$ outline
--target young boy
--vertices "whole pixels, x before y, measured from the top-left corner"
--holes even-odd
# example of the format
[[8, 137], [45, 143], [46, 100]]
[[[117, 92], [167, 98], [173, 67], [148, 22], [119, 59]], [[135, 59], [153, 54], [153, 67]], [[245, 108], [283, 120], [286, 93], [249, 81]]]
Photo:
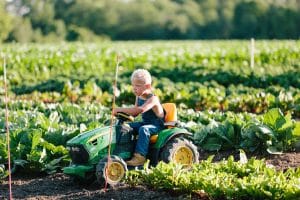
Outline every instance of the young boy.
[[151, 82], [152, 82], [150, 73], [144, 69], [137, 69], [132, 73], [131, 80], [133, 91], [136, 97], [135, 106], [127, 108], [115, 108], [113, 112], [114, 115], [119, 112], [124, 112], [130, 115], [135, 116], [142, 114], [142, 122], [134, 122], [129, 124], [138, 135], [137, 145], [136, 146], [134, 155], [131, 160], [125, 162], [130, 166], [137, 166], [142, 165], [145, 163], [149, 145], [150, 136], [153, 134], [158, 132], [163, 129], [164, 125], [164, 113], [163, 108], [159, 100], [159, 98], [152, 93], [152, 89]]

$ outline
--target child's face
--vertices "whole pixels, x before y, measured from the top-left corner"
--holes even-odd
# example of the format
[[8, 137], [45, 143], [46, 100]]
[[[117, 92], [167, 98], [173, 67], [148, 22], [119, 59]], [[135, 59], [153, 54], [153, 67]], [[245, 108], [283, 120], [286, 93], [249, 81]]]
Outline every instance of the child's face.
[[136, 96], [140, 96], [144, 94], [147, 89], [149, 88], [149, 84], [145, 84], [145, 82], [141, 80], [137, 79], [133, 79], [132, 83], [133, 91]]

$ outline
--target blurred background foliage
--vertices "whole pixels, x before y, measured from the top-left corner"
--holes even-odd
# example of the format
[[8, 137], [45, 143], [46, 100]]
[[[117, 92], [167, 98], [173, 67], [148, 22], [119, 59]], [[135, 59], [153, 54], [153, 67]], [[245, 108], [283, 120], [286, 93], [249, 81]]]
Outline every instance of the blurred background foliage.
[[90, 42], [106, 40], [132, 40], [171, 39], [246, 39], [253, 37], [260, 39], [299, 39], [300, 33], [300, 0], [232, 0], [228, 1], [220, 0], [0, 0], [0, 42], [46, 42], [69, 41], [86, 41]]

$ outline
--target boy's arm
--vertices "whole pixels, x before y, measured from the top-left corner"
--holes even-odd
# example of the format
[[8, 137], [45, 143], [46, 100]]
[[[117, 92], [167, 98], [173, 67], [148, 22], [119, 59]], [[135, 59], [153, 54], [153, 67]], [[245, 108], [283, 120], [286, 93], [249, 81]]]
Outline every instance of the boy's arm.
[[164, 113], [163, 108], [160, 102], [158, 97], [157, 96], [153, 96], [147, 100], [143, 105], [139, 107], [141, 109], [141, 113], [143, 113], [151, 109], [153, 110], [157, 117], [161, 117], [162, 118], [164, 117]]
[[134, 116], [134, 117], [141, 113], [142, 111], [137, 105], [137, 98], [136, 96], [135, 106], [130, 108], [126, 108], [118, 107], [120, 108], [115, 108], [113, 112], [113, 115], [115, 115], [119, 112], [123, 112], [128, 114]]
[[114, 116], [115, 115], [119, 112], [123, 112], [128, 114], [134, 116], [134, 117], [141, 113], [142, 111], [139, 107], [133, 106], [135, 107], [126, 108], [118, 107], [120, 108], [115, 108], [113, 112]]
[[[159, 104], [160, 104], [159, 100], [157, 96], [153, 96], [147, 100], [142, 106], [136, 106], [129, 108], [115, 108], [113, 114], [114, 112], [114, 115], [119, 112], [124, 112], [130, 115], [135, 116], [140, 115], [138, 114], [143, 113], [151, 109]], [[163, 115], [163, 110], [162, 113]]]
[[141, 113], [143, 113], [151, 109], [155, 106], [159, 104], [159, 101], [157, 96], [153, 96], [147, 100], [143, 105], [138, 107], [139, 108], [141, 109]]

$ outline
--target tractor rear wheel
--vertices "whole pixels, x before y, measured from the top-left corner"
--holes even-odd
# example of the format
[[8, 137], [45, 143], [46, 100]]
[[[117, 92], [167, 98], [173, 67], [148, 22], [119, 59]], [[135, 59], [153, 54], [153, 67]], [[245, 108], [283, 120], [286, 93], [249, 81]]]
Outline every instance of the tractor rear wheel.
[[110, 160], [109, 162], [107, 157], [99, 161], [99, 162], [96, 169], [96, 175], [98, 183], [102, 185], [106, 182], [110, 185], [113, 186], [119, 184], [121, 180], [125, 177], [127, 169], [127, 165], [124, 160], [117, 156], [111, 156]]
[[160, 155], [160, 160], [165, 162], [167, 163], [171, 162], [179, 164], [188, 165], [199, 162], [199, 154], [197, 150], [197, 148], [192, 142], [187, 140], [187, 139], [180, 137], [179, 138], [175, 138], [170, 140], [162, 149]]

